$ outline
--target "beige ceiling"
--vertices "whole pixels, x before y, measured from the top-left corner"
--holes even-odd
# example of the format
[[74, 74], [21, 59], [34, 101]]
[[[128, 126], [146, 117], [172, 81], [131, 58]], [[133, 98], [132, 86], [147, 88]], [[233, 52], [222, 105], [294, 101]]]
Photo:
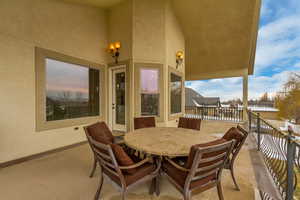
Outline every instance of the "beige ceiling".
[[[241, 76], [245, 74], [253, 74], [259, 16], [261, 0], [172, 0], [174, 10], [184, 33], [186, 42], [185, 48], [186, 80], [195, 80]], [[61, 0], [70, 2], [84, 4], [104, 8], [108, 8], [126, 0]]]
[[256, 46], [256, 42], [258, 23], [258, 15], [260, 8], [260, 0], [183, 0], [173, 0], [173, 5], [175, 12], [184, 32], [186, 41], [186, 80], [193, 80], [239, 76], [246, 73], [251, 74], [253, 73], [254, 54]]
[[116, 5], [122, 1], [125, 1], [123, 0], [62, 0], [68, 2], [69, 2], [82, 4], [87, 5], [99, 7], [104, 8], [108, 8], [112, 6]]

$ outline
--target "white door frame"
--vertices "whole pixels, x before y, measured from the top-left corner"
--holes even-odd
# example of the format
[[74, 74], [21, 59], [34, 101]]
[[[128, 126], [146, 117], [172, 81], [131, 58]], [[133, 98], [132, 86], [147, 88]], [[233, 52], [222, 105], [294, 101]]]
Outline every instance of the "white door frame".
[[[126, 106], [128, 105], [126, 101], [127, 100], [126, 95], [127, 97], [127, 84], [126, 79], [127, 81], [126, 65], [120, 65], [118, 66], [110, 67], [108, 71], [109, 71], [109, 75], [108, 80], [109, 82], [108, 87], [108, 94], [109, 98], [108, 105], [109, 123], [111, 130], [122, 131], [126, 131], [127, 129], [127, 116], [126, 114], [127, 108]], [[113, 109], [114, 95], [115, 90], [114, 89], [114, 76], [115, 72], [124, 72], [125, 74], [125, 125], [120, 125], [113, 123], [115, 122], [114, 117], [115, 119], [115, 109]]]

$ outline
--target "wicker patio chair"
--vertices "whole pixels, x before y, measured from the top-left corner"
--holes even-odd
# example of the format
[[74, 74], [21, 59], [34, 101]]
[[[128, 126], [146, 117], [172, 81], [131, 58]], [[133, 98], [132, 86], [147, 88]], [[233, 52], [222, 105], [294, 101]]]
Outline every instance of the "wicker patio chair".
[[201, 124], [201, 119], [192, 118], [180, 117], [179, 119], [178, 128], [185, 128], [189, 129], [200, 130]]
[[228, 141], [221, 139], [208, 143], [204, 144], [200, 144], [192, 146], [190, 152], [188, 159], [184, 166], [179, 165], [167, 157], [166, 160], [163, 164], [163, 168], [170, 182], [180, 191], [184, 198], [184, 200], [190, 200], [192, 192], [202, 192], [207, 190], [213, 187], [217, 187], [219, 199], [221, 200], [225, 199], [223, 197], [221, 183], [221, 176], [224, 166], [228, 159], [234, 145], [235, 141]]
[[145, 128], [155, 127], [156, 125], [155, 121], [155, 117], [136, 117], [138, 118], [134, 118], [134, 129], [138, 129]]
[[[108, 126], [107, 126], [105, 122], [98, 122], [85, 127], [84, 126], [85, 133], [87, 137], [88, 141], [91, 147], [91, 143], [88, 138], [90, 138], [87, 136], [90, 136], [95, 140], [98, 142], [106, 144], [111, 144], [116, 143], [118, 142], [116, 140]], [[90, 174], [90, 177], [93, 177], [95, 170], [97, 166], [97, 160], [95, 156], [95, 153], [92, 148], [92, 150], [94, 154], [94, 159], [93, 166], [92, 170]], [[122, 141], [119, 141], [118, 143], [122, 143]]]
[[[138, 162], [136, 159], [131, 159], [126, 153], [120, 145], [116, 144], [106, 144], [98, 142], [88, 135], [88, 138], [95, 153], [96, 158], [101, 168], [101, 174], [99, 186], [94, 199], [97, 200], [99, 199], [103, 183], [103, 178], [105, 177], [109, 179], [121, 192], [121, 199], [125, 200], [127, 190], [145, 181], [156, 178], [159, 172], [160, 166], [160, 162], [157, 162], [157, 165], [151, 163], [151, 158], [147, 158]], [[136, 160], [136, 162], [132, 161]]]
[[225, 169], [226, 169], [230, 170], [232, 178], [237, 190], [239, 191], [240, 189], [237, 183], [234, 173], [234, 163], [242, 147], [245, 142], [248, 135], [248, 132], [240, 126], [236, 126], [238, 127], [233, 127], [228, 130], [222, 138], [228, 141], [232, 140], [232, 139], [236, 140], [236, 144], [234, 146], [231, 154], [229, 158], [227, 164], [226, 162]]

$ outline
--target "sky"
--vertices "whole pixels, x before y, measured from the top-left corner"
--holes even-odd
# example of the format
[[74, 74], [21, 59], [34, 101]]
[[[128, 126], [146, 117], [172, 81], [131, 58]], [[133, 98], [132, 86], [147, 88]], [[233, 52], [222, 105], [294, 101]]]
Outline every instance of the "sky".
[[[276, 92], [281, 90], [282, 86], [286, 81], [291, 73], [296, 72], [300, 72], [300, 0], [262, 0], [262, 4], [258, 37], [257, 46], [254, 75], [249, 76], [249, 99], [258, 99], [263, 93], [268, 92], [271, 96], [276, 94]], [[194, 89], [204, 96], [211, 97], [220, 97], [222, 101], [239, 98], [242, 98], [242, 78], [228, 78], [224, 79], [215, 79], [204, 81], [190, 81], [186, 82], [186, 86]]]
[[58, 98], [64, 90], [73, 93], [70, 95], [74, 95], [78, 92], [82, 93], [82, 97], [87, 98], [89, 90], [89, 68], [73, 64], [63, 62], [47, 58], [46, 61], [46, 75], [47, 85], [46, 83], [47, 96], [54, 98]]

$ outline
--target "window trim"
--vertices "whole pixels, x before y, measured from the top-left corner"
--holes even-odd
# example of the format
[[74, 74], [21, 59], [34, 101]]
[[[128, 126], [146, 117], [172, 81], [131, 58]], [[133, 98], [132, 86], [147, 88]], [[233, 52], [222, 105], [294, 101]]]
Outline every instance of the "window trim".
[[[136, 63], [134, 64], [135, 68], [135, 103], [136, 101], [135, 108], [135, 117], [138, 117], [142, 116], [141, 113], [141, 82], [140, 77], [141, 73], [141, 69], [154, 69], [158, 70], [159, 74], [159, 115], [157, 116], [155, 115], [157, 122], [163, 122], [164, 120], [164, 92], [164, 84], [163, 79], [164, 75], [163, 68], [163, 64], [145, 63]], [[148, 116], [143, 116], [146, 117], [152, 116], [150, 115]]]
[[[35, 59], [36, 93], [36, 131], [42, 131], [54, 129], [62, 128], [91, 123], [101, 120], [105, 120], [106, 113], [105, 104], [105, 95], [104, 91], [105, 87], [105, 66], [100, 64], [95, 63], [81, 59], [70, 56], [53, 51], [37, 47], [35, 49]], [[46, 58], [57, 60], [63, 62], [80, 65], [84, 67], [91, 68], [99, 70], [99, 80], [100, 78], [99, 87], [99, 101], [100, 99], [99, 108], [99, 115], [97, 116], [83, 117], [79, 118], [50, 121], [46, 121], [46, 108], [45, 110], [46, 102], [46, 65]]]
[[[171, 120], [177, 119], [179, 117], [183, 116], [185, 107], [185, 90], [184, 81], [185, 83], [184, 75], [181, 71], [177, 70], [174, 68], [170, 66], [168, 68], [168, 105], [169, 103], [168, 110], [168, 119]], [[181, 77], [181, 83], [182, 81], [181, 87], [182, 91], [181, 102], [181, 112], [172, 114], [171, 111], [171, 74], [174, 74], [180, 77]]]

